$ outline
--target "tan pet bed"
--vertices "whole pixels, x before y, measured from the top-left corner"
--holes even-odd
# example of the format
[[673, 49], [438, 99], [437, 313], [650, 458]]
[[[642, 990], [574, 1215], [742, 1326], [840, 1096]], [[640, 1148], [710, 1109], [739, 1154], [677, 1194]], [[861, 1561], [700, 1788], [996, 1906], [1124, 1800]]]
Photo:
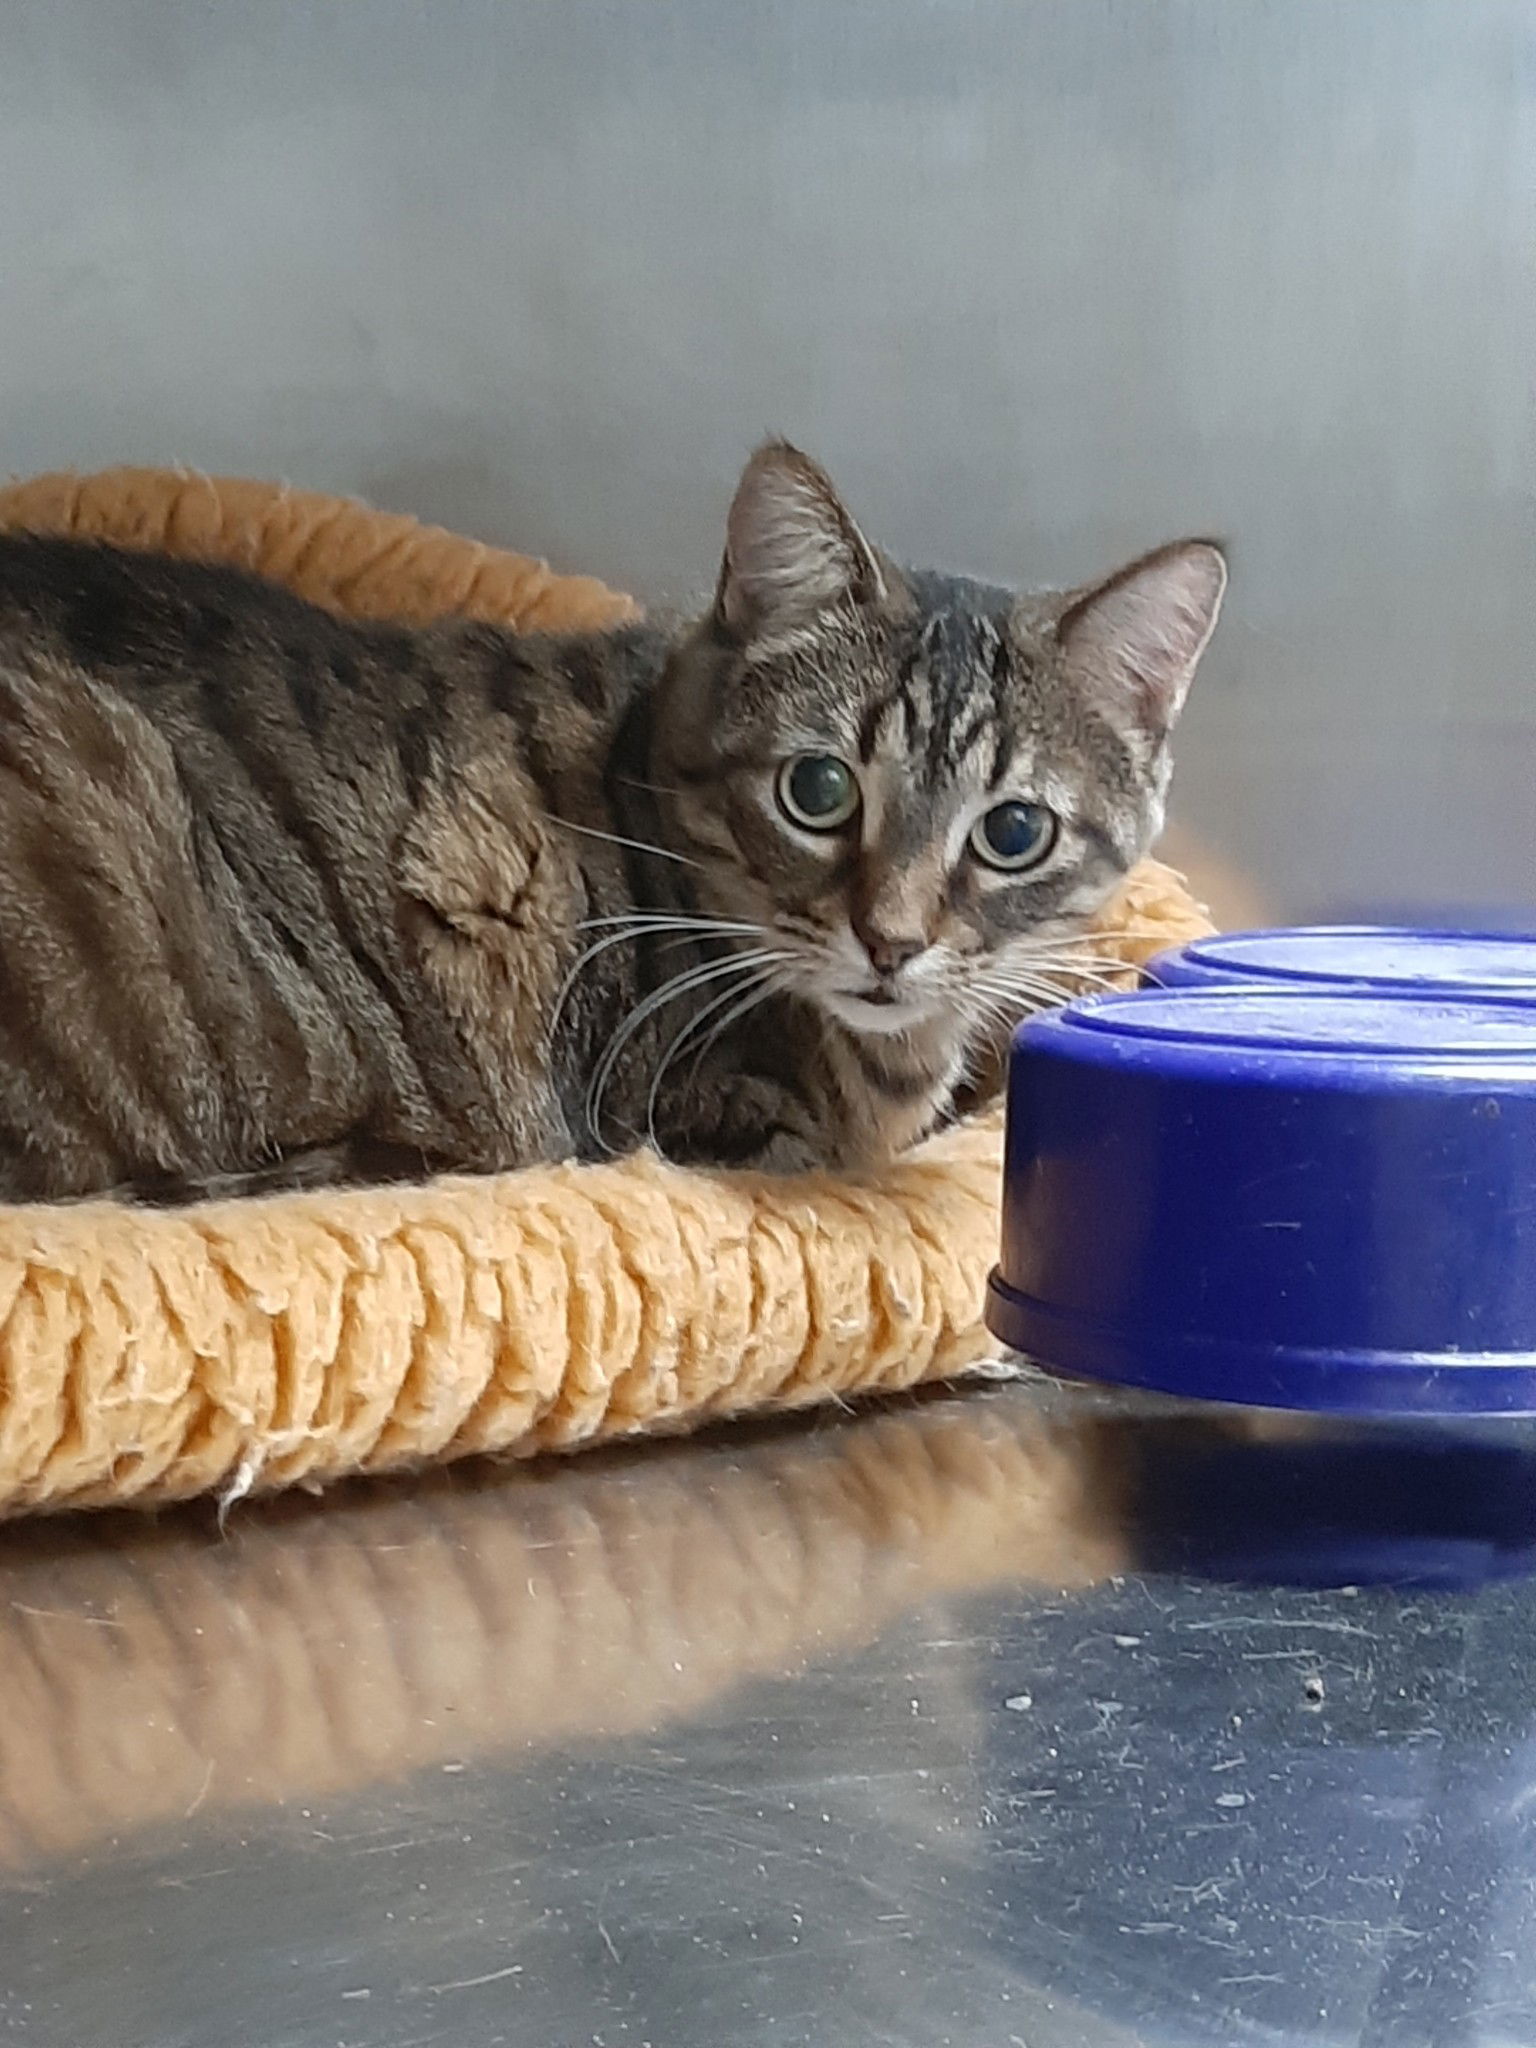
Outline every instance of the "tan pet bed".
[[[988, 1350], [979, 1310], [996, 1243], [999, 1119], [995, 1115], [953, 1132], [863, 1182], [682, 1171], [643, 1157], [615, 1165], [546, 1168], [404, 1189], [297, 1195], [163, 1213], [108, 1205], [0, 1208], [0, 1512], [244, 1493], [480, 1453], [531, 1454], [756, 1408], [794, 1405], [954, 1375]], [[269, 485], [155, 470], [115, 470], [90, 478], [47, 476], [0, 490], [0, 526], [85, 534], [255, 567], [336, 610], [420, 621], [452, 610], [541, 630], [599, 626], [633, 614], [632, 603], [592, 581], [346, 501]], [[1209, 926], [1176, 875], [1147, 862], [1102, 919], [1102, 942], [1131, 964]]]

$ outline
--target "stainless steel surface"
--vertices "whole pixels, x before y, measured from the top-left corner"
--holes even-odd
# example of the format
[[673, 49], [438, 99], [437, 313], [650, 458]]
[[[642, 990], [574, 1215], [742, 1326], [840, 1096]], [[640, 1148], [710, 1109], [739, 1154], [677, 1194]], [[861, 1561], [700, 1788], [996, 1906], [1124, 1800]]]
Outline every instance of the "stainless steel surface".
[[[1342, 1442], [1294, 1421], [1167, 1416], [1151, 1404], [1019, 1385], [687, 1444], [237, 1508], [222, 1539], [211, 1513], [10, 1528], [0, 1596], [0, 2031], [43, 2048], [489, 2048], [492, 2043], [653, 2048], [1098, 2048], [1134, 2043], [1523, 2044], [1536, 2037], [1533, 1701], [1536, 1501], [1529, 1450], [1500, 1436]], [[1469, 1580], [1456, 1592], [1239, 1585], [1234, 1574], [1322, 1578], [1380, 1563], [1386, 1531], [1419, 1580]]]
[[1233, 600], [1189, 712], [1177, 812], [1285, 912], [1409, 904], [1533, 905], [1536, 615], [1529, 515], [1536, 73], [1530, 0], [784, 0], [749, 7], [712, 0], [261, 0], [51, 0], [3, 10], [0, 52], [0, 470], [174, 459], [363, 493], [657, 594], [687, 595], [712, 577], [729, 478], [752, 437], [782, 427], [822, 451], [875, 531], [906, 553], [1032, 582], [1080, 576], [1190, 526], [1226, 533], [1234, 550]]

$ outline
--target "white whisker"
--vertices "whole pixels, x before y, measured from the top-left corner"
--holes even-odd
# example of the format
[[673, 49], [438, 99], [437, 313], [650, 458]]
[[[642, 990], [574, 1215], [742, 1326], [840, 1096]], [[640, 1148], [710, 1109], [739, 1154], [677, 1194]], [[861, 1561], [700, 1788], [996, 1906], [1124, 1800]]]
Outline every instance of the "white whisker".
[[1076, 991], [1045, 974], [1034, 974], [1011, 966], [1007, 968], [999, 967], [977, 977], [968, 985], [967, 994], [992, 999], [1010, 1005], [1021, 1004], [1020, 1015], [1032, 1014], [1038, 1009], [1063, 1007]]
[[[1138, 973], [1135, 965], [1076, 942], [1069, 941], [1056, 945], [1028, 949], [1013, 958], [1021, 959], [1025, 971], [1106, 990], [1122, 988]], [[1001, 963], [1001, 971], [1007, 972], [1012, 963]]]
[[667, 1004], [725, 976], [742, 973], [773, 958], [764, 948], [754, 952], [738, 953], [692, 967], [675, 976], [650, 993], [613, 1032], [596, 1067], [587, 1093], [586, 1112], [588, 1127], [595, 1142], [606, 1151], [612, 1151], [602, 1137], [600, 1126], [601, 1101], [626, 1046], [653, 1015]]
[[763, 927], [740, 920], [726, 920], [679, 911], [653, 910], [636, 910], [628, 912], [578, 921], [577, 929], [595, 929], [622, 925], [640, 930], [655, 928], [685, 928], [702, 933], [760, 933]]
[[737, 1007], [719, 1020], [695, 1052], [689, 1076], [696, 1075], [703, 1061], [725, 1032], [760, 1003], [771, 996], [782, 993], [792, 985], [780, 968], [768, 969], [762, 986], [748, 991], [739, 1001]]
[[1053, 961], [1031, 962], [1031, 970], [1056, 982], [1093, 988], [1107, 993], [1124, 987], [1123, 970], [1107, 971], [1089, 967], [1079, 963], [1065, 963]]
[[[655, 1113], [666, 1074], [682, 1053], [690, 1039], [696, 1036], [709, 1020], [729, 1005], [738, 1004], [709, 1034], [697, 1052], [691, 1072], [695, 1074], [709, 1049], [736, 1018], [773, 993], [780, 980], [777, 964], [771, 963], [755, 970], [748, 978], [750, 986], [744, 999], [740, 985], [733, 985], [714, 997], [684, 1025], [672, 1040], [658, 1066], [648, 1094], [646, 1113], [647, 1132], [652, 1145], [659, 1152], [661, 1148], [655, 1128]], [[780, 961], [791, 956], [779, 955]]]
[[551, 817], [550, 822], [563, 828], [594, 839], [671, 861], [697, 869], [702, 866], [700, 862], [676, 852], [650, 843], [584, 826], [562, 817]]
[[1081, 945], [1068, 945], [1039, 949], [1028, 957], [1075, 963], [1081, 962], [1123, 972], [1134, 971], [1136, 964], [1122, 956]]
[[1123, 955], [1106, 950], [1083, 939], [1058, 941], [1045, 943], [1037, 942], [1022, 949], [1031, 957], [1077, 961], [1081, 960], [1129, 971], [1135, 964]]
[[695, 921], [656, 914], [644, 913], [644, 922], [607, 918], [587, 921], [579, 928], [588, 929], [615, 923], [622, 924], [622, 929], [608, 932], [582, 952], [567, 972], [551, 1010], [549, 1034], [553, 1036], [565, 1006], [580, 975], [590, 963], [612, 947], [641, 937], [653, 937], [677, 931], [685, 938], [727, 938], [761, 936], [760, 928], [751, 924], [712, 920]]

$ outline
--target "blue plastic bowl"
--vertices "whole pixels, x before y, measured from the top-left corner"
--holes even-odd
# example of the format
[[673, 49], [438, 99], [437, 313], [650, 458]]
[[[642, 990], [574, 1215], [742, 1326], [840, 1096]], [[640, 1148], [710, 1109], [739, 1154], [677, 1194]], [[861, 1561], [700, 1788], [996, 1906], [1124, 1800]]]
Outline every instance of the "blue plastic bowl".
[[1536, 1414], [1536, 1018], [1526, 1003], [1242, 987], [1098, 997], [1023, 1025], [1011, 1058], [1001, 1259], [989, 1286], [988, 1326], [1010, 1348], [1063, 1372], [1201, 1399], [1362, 1414]]
[[1144, 970], [1145, 984], [1162, 988], [1185, 988], [1252, 983], [1301, 989], [1343, 985], [1362, 986], [1382, 993], [1488, 995], [1536, 998], [1536, 938], [1510, 933], [1467, 933], [1366, 926], [1316, 926], [1229, 934], [1198, 940], [1158, 956]]

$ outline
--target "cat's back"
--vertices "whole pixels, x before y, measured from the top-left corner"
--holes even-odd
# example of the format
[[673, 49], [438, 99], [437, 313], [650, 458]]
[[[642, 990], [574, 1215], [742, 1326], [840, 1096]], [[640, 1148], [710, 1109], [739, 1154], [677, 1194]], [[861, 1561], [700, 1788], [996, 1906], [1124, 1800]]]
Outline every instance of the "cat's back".
[[249, 619], [315, 612], [316, 608], [261, 576], [233, 565], [185, 558], [161, 551], [126, 547], [102, 540], [22, 531], [0, 532], [0, 619], [9, 630], [25, 621], [67, 632], [81, 649], [110, 660], [128, 632], [140, 639], [157, 627], [173, 629], [195, 611], [219, 610]]
[[199, 689], [285, 684], [299, 709], [322, 686], [356, 689], [366, 669], [377, 675], [405, 665], [414, 636], [405, 628], [342, 619], [255, 573], [229, 565], [196, 561], [94, 541], [24, 533], [0, 535], [0, 663], [16, 667], [40, 656], [69, 666], [165, 709]]
[[0, 533], [0, 697], [13, 701], [19, 678], [51, 691], [68, 674], [121, 694], [172, 742], [214, 734], [234, 752], [290, 755], [296, 772], [348, 772], [358, 760], [398, 754], [403, 783], [417, 789], [428, 752], [482, 740], [526, 749], [555, 765], [593, 759], [611, 746], [633, 702], [659, 671], [670, 644], [670, 627], [642, 622], [597, 635], [523, 636], [508, 628], [455, 617], [424, 627], [339, 616], [248, 570], [86, 540]]
[[343, 620], [241, 569], [70, 539], [0, 535], [0, 889], [17, 890], [21, 871], [46, 867], [27, 850], [48, 842], [58, 872], [85, 859], [98, 869], [140, 878], [162, 868], [169, 848], [193, 847], [230, 877], [258, 916], [303, 921], [311, 953], [343, 897], [382, 906], [387, 900], [389, 847], [413, 808], [411, 749], [423, 701], [445, 697], [443, 677], [415, 653], [409, 630]]
[[[424, 1161], [508, 1163], [560, 1149], [549, 1100], [481, 1042], [504, 1011], [527, 1038], [544, 991], [521, 1000], [506, 965], [459, 930], [503, 929], [484, 906], [505, 885], [509, 949], [554, 976], [552, 942], [531, 950], [513, 927], [528, 895], [538, 805], [488, 685], [500, 677], [512, 707], [516, 643], [451, 625], [422, 631], [339, 618], [243, 571], [69, 540], [0, 535], [0, 987], [0, 1195], [80, 1193], [115, 1185], [196, 1185], [344, 1142]], [[539, 868], [546, 894], [567, 870], [548, 860]], [[482, 781], [459, 802], [462, 778], [478, 764]], [[482, 1000], [475, 974], [494, 983], [495, 1004]]]

